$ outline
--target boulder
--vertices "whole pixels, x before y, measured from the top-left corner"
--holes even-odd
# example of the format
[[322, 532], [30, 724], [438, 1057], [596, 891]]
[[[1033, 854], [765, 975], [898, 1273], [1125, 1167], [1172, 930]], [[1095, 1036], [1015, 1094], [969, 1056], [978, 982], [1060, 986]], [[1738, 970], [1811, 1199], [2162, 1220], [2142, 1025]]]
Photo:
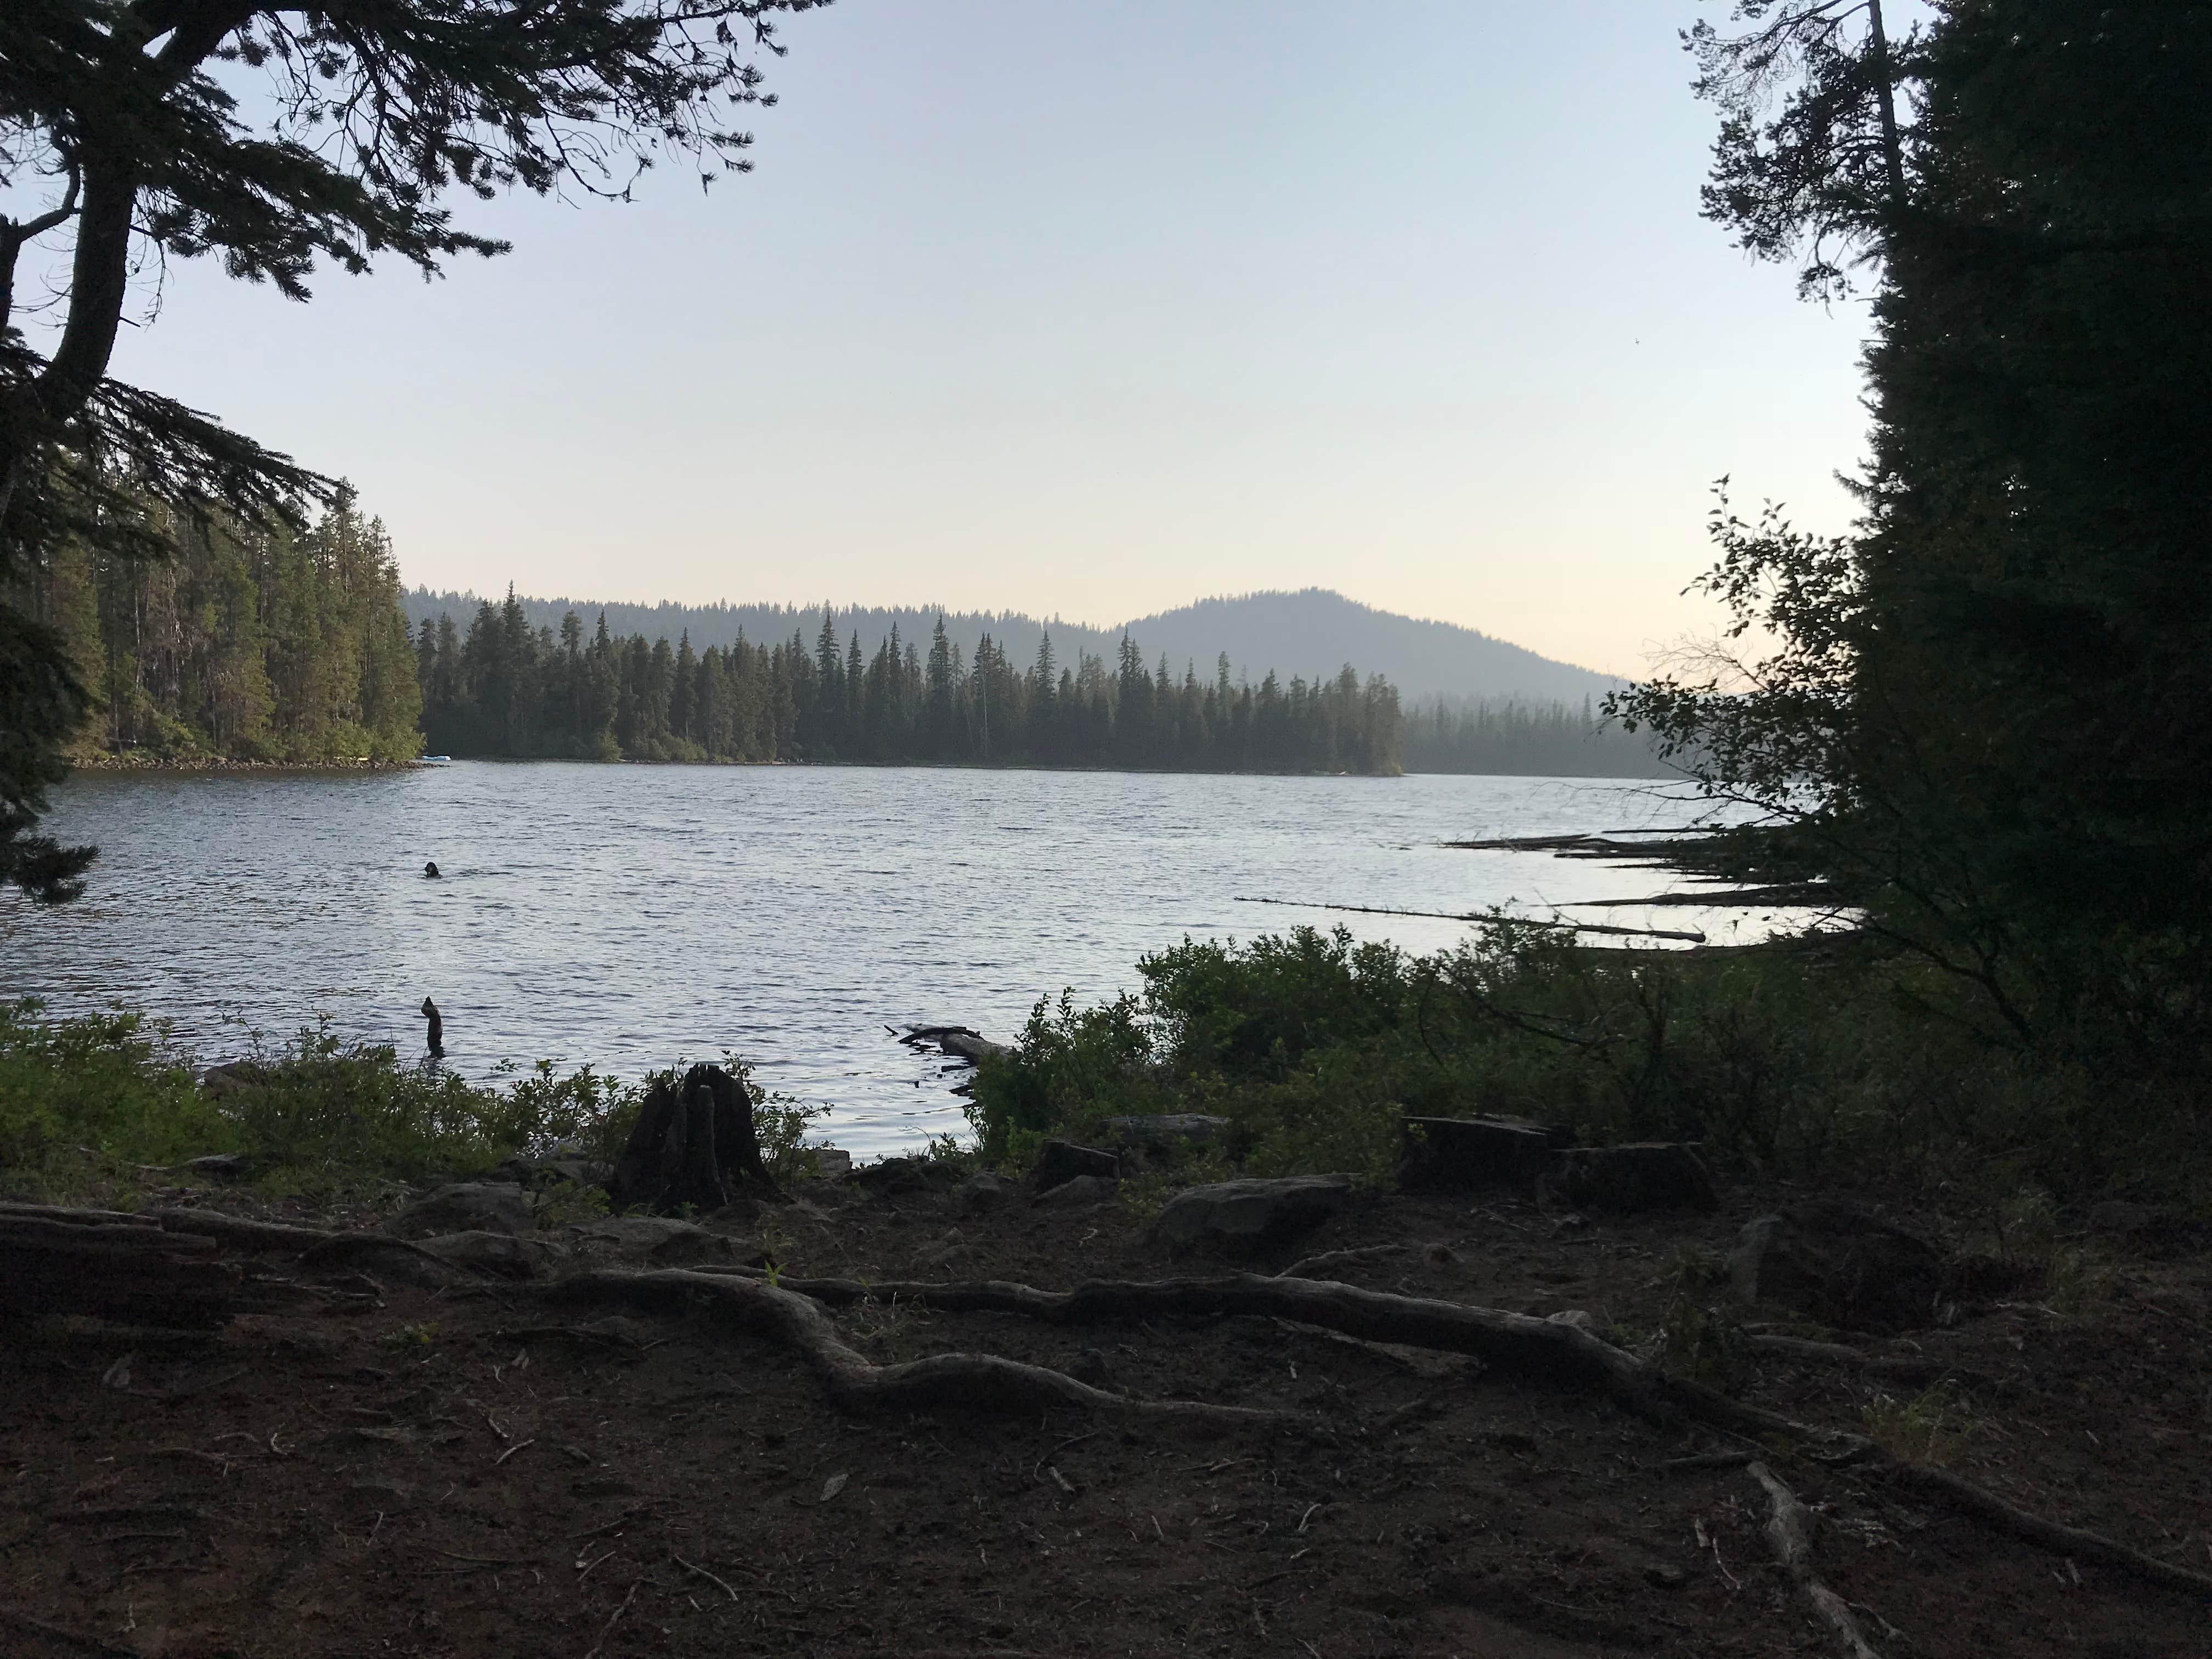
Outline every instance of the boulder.
[[1488, 1186], [1529, 1187], [1553, 1170], [1559, 1152], [1571, 1143], [1574, 1133], [1564, 1127], [1508, 1117], [1443, 1118], [1422, 1116], [1403, 1120], [1404, 1141], [1398, 1176], [1400, 1190], [1410, 1193], [1474, 1190]]
[[1935, 1247], [1868, 1211], [1839, 1201], [1820, 1200], [1756, 1218], [1746, 1224], [1726, 1264], [1735, 1295], [1747, 1304], [1768, 1304], [1805, 1314], [1838, 1328], [1876, 1331], [1908, 1328], [1932, 1322], [1943, 1285], [1943, 1260]]
[[816, 1163], [817, 1178], [825, 1180], [842, 1180], [853, 1171], [853, 1162], [850, 1152], [843, 1149], [824, 1146], [807, 1149], [813, 1154]]
[[981, 1172], [969, 1178], [955, 1191], [956, 1207], [967, 1213], [982, 1213], [1000, 1206], [1014, 1190], [1012, 1183], [994, 1173]]
[[514, 1182], [527, 1188], [538, 1188], [565, 1182], [580, 1186], [604, 1187], [613, 1176], [612, 1164], [589, 1158], [580, 1152], [565, 1148], [541, 1156], [517, 1154], [502, 1160], [494, 1172], [497, 1178]]
[[211, 1098], [221, 1099], [245, 1088], [264, 1086], [270, 1081], [270, 1068], [260, 1061], [240, 1060], [209, 1066], [198, 1079], [202, 1091]]
[[1054, 1188], [1079, 1176], [1096, 1176], [1109, 1181], [1120, 1178], [1120, 1159], [1112, 1152], [1082, 1146], [1066, 1139], [1052, 1139], [1044, 1141], [1030, 1175], [1035, 1187], [1041, 1192]]
[[953, 1166], [925, 1158], [896, 1157], [853, 1169], [847, 1180], [874, 1197], [889, 1198], [948, 1189], [960, 1183], [960, 1172]]
[[1182, 1144], [1208, 1146], [1226, 1143], [1235, 1126], [1230, 1118], [1197, 1114], [1170, 1114], [1115, 1117], [1106, 1120], [1103, 1127], [1118, 1146], [1166, 1150]]
[[661, 1267], [702, 1263], [732, 1263], [754, 1266], [766, 1265], [767, 1257], [757, 1240], [732, 1237], [682, 1219], [654, 1217], [612, 1217], [583, 1224], [576, 1230], [580, 1243], [623, 1256], [641, 1258]]
[[566, 1254], [548, 1241], [492, 1231], [470, 1231], [421, 1239], [421, 1248], [444, 1261], [501, 1277], [526, 1280], [549, 1270]]
[[1718, 1202], [1709, 1171], [1690, 1146], [1676, 1143], [1633, 1143], [1599, 1148], [1567, 1148], [1557, 1153], [1558, 1164], [1547, 1185], [1556, 1199], [1581, 1209], [1623, 1213], [1670, 1208], [1717, 1209]]
[[441, 1186], [405, 1206], [392, 1218], [386, 1230], [398, 1237], [415, 1239], [470, 1231], [520, 1234], [532, 1230], [530, 1202], [520, 1188], [513, 1184], [477, 1182]]
[[1153, 1243], [1176, 1255], [1203, 1249], [1224, 1255], [1249, 1257], [1263, 1255], [1304, 1235], [1347, 1207], [1352, 1186], [1348, 1175], [1331, 1175], [1233, 1181], [1188, 1188], [1170, 1198], [1155, 1219], [1149, 1233]]
[[1067, 1207], [1092, 1205], [1112, 1200], [1117, 1194], [1117, 1182], [1097, 1175], [1079, 1175], [1037, 1194], [1031, 1202], [1038, 1207]]

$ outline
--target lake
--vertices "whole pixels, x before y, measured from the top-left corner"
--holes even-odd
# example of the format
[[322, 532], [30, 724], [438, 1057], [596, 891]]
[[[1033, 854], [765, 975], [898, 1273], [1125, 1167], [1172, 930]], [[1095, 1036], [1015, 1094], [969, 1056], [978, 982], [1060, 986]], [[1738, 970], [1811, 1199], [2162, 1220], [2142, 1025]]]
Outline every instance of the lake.
[[[542, 1058], [623, 1074], [736, 1049], [769, 1087], [836, 1108], [826, 1133], [857, 1153], [875, 1154], [963, 1124], [940, 1066], [892, 1042], [885, 1025], [955, 1022], [1011, 1039], [1042, 994], [1098, 1000], [1137, 986], [1137, 958], [1190, 936], [1249, 936], [1308, 922], [1431, 951], [1468, 935], [1461, 922], [1252, 905], [1256, 898], [1468, 913], [1496, 905], [1540, 915], [1553, 904], [1656, 891], [1665, 875], [1520, 854], [1445, 849], [1439, 842], [1679, 824], [1686, 808], [1663, 785], [1497, 777], [1306, 778], [956, 769], [460, 763], [410, 772], [363, 775], [79, 774], [57, 792], [52, 831], [103, 848], [84, 900], [58, 911], [0, 899], [0, 991], [65, 1011], [122, 1001], [165, 1021], [205, 1060], [236, 1054], [325, 1018], [336, 1033], [422, 1052], [423, 996], [441, 1006], [449, 1064], [477, 1077]], [[1582, 918], [1657, 927], [1758, 929], [1760, 918], [1638, 909], [1580, 912]]]

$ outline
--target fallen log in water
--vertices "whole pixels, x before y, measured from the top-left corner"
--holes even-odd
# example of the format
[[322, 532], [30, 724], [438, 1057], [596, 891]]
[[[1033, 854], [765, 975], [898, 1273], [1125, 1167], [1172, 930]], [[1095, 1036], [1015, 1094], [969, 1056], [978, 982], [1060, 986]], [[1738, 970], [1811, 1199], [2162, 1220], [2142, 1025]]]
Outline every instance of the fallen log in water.
[[[1355, 905], [1238, 896], [1234, 902], [1362, 914], [1441, 919], [1478, 924], [1493, 924], [1516, 920], [1484, 913], [1448, 913]], [[1555, 927], [1566, 931], [1610, 935], [1656, 937], [1703, 945], [1707, 936], [1700, 932], [1654, 929], [1532, 919], [1527, 919], [1528, 925]]]
[[972, 1066], [981, 1065], [981, 1060], [1010, 1052], [1009, 1046], [988, 1040], [970, 1028], [960, 1025], [912, 1026], [896, 1040], [919, 1051], [926, 1044], [934, 1043], [940, 1052]]

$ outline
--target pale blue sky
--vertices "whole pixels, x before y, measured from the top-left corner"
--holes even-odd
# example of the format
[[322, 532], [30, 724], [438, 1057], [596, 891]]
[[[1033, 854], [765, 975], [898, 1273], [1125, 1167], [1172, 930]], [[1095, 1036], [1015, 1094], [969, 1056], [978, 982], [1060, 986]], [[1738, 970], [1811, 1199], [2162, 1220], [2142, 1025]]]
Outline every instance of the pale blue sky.
[[410, 581], [629, 599], [858, 600], [1016, 608], [1106, 623], [1214, 592], [1320, 583], [1372, 604], [1467, 624], [1587, 665], [1627, 673], [1713, 615], [1677, 592], [1703, 565], [1707, 482], [1725, 471], [1746, 498], [1784, 497], [1814, 526], [1840, 528], [1850, 507], [1831, 478], [1863, 446], [1856, 362], [1864, 313], [1798, 305], [1787, 272], [1750, 264], [1695, 213], [1712, 115], [1690, 99], [1674, 31], [1696, 14], [1652, 0], [1372, 0], [1357, 8], [1271, 0], [842, 0], [784, 26], [791, 56], [769, 67], [781, 106], [755, 117], [757, 172], [702, 194], [680, 167], [653, 175], [631, 206], [516, 203], [464, 212], [517, 247], [426, 286], [394, 261], [367, 281], [325, 273], [307, 307], [192, 267], [172, 270], [157, 319], [123, 341], [115, 372], [180, 397], [355, 483], [391, 528]]

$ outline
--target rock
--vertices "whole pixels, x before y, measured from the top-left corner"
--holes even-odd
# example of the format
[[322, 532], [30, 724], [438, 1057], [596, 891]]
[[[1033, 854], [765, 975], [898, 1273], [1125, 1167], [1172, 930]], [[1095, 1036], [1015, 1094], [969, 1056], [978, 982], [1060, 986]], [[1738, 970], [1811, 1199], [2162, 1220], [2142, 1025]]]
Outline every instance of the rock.
[[1115, 1117], [1106, 1120], [1103, 1127], [1119, 1146], [1169, 1150], [1180, 1143], [1212, 1145], [1227, 1141], [1234, 1127], [1231, 1119], [1194, 1113]]
[[1079, 1176], [1097, 1176], [1110, 1181], [1120, 1178], [1120, 1159], [1111, 1152], [1085, 1147], [1059, 1138], [1045, 1140], [1031, 1172], [1032, 1183], [1041, 1192], [1054, 1188]]
[[612, 1176], [613, 1165], [569, 1149], [558, 1149], [544, 1156], [514, 1155], [501, 1161], [494, 1172], [495, 1176], [535, 1189], [564, 1182], [586, 1187], [604, 1187]]
[[1097, 1175], [1079, 1175], [1039, 1193], [1031, 1202], [1037, 1207], [1068, 1207], [1097, 1204], [1111, 1200], [1117, 1194], [1117, 1182]]
[[889, 1158], [853, 1169], [847, 1180], [874, 1196], [885, 1198], [947, 1189], [958, 1184], [961, 1178], [958, 1170], [951, 1165], [924, 1158]]
[[1103, 1389], [1111, 1388], [1112, 1369], [1106, 1353], [1097, 1346], [1084, 1349], [1065, 1369], [1065, 1374], [1092, 1387]]
[[1234, 1256], [1257, 1256], [1302, 1236], [1346, 1208], [1350, 1200], [1351, 1179], [1346, 1174], [1234, 1181], [1187, 1188], [1171, 1198], [1157, 1216], [1149, 1234], [1153, 1242], [1174, 1255], [1201, 1249]]
[[484, 1231], [519, 1234], [532, 1229], [531, 1208], [525, 1194], [515, 1185], [478, 1182], [442, 1186], [405, 1206], [392, 1220], [386, 1230], [399, 1237], [417, 1238], [468, 1231]]
[[1659, 1209], [1692, 1208], [1709, 1212], [1719, 1207], [1711, 1175], [1691, 1146], [1676, 1143], [1633, 1143], [1599, 1148], [1569, 1148], [1558, 1152], [1558, 1165], [1547, 1184], [1554, 1196], [1578, 1208], [1625, 1213]]
[[235, 1092], [241, 1088], [264, 1086], [269, 1080], [269, 1068], [259, 1061], [235, 1060], [212, 1065], [204, 1070], [199, 1080], [202, 1091], [211, 1097], [220, 1099]]
[[768, 1258], [757, 1239], [734, 1237], [682, 1219], [653, 1217], [614, 1217], [583, 1224], [575, 1230], [582, 1244], [611, 1249], [616, 1255], [642, 1258], [657, 1266], [671, 1267], [704, 1262], [720, 1262], [764, 1266]]
[[1563, 1127], [1507, 1117], [1408, 1117], [1403, 1121], [1404, 1141], [1398, 1177], [1401, 1192], [1466, 1191], [1494, 1185], [1530, 1187], [1555, 1169], [1559, 1151], [1572, 1143], [1573, 1132]]
[[816, 1161], [817, 1178], [825, 1180], [842, 1180], [853, 1171], [852, 1153], [843, 1149], [826, 1147], [809, 1148]]
[[1013, 1185], [1003, 1177], [991, 1172], [981, 1172], [969, 1178], [955, 1192], [956, 1206], [966, 1213], [982, 1213], [1000, 1206], [1013, 1191]]
[[1748, 1304], [1772, 1304], [1813, 1316], [1834, 1328], [1874, 1331], [1911, 1328], [1931, 1322], [1943, 1282], [1942, 1256], [1933, 1246], [1861, 1208], [1838, 1201], [1820, 1200], [1756, 1218], [1746, 1224], [1726, 1266], [1736, 1297]]
[[473, 1230], [421, 1239], [421, 1248], [445, 1261], [499, 1276], [519, 1279], [532, 1279], [550, 1269], [566, 1254], [547, 1240]]
[[1547, 1316], [1547, 1322], [1568, 1326], [1594, 1335], [1601, 1334], [1597, 1319], [1585, 1309], [1570, 1309]]

